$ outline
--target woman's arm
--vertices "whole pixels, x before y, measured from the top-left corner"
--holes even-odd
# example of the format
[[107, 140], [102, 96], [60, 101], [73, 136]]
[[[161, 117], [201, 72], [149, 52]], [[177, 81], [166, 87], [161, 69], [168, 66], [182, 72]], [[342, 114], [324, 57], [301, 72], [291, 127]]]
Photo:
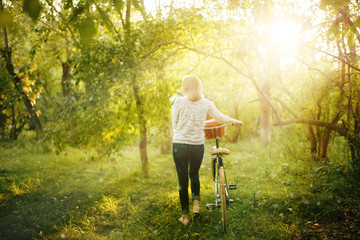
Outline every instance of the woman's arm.
[[226, 115], [225, 115], [218, 110], [213, 103], [210, 102], [210, 108], [208, 114], [217, 121], [223, 123], [231, 123], [235, 126], [238, 127], [242, 125], [242, 121], [240, 121], [236, 119], [230, 117]]
[[175, 129], [176, 129], [177, 125], [179, 112], [178, 109], [177, 105], [179, 104], [176, 103], [176, 99], [175, 101], [171, 108], [172, 125], [172, 128]]

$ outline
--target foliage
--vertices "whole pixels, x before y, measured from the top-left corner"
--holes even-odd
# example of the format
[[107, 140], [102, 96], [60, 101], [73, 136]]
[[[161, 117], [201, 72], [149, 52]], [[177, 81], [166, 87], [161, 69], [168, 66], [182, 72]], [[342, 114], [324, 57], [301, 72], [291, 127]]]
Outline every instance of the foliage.
[[[101, 0], [59, 1], [1, 1], [0, 24], [2, 31], [0, 72], [0, 238], [85, 239], [296, 239], [350, 239], [359, 237], [359, 152], [360, 144], [359, 57], [359, 6], [356, 1], [327, 0], [298, 2], [294, 1], [198, 1], [193, 6], [181, 7], [172, 1], [167, 12], [159, 5], [156, 15], [144, 9], [144, 1]], [[236, 143], [223, 142], [233, 153], [225, 160], [230, 183], [235, 183], [240, 187], [233, 195], [236, 201], [229, 210], [229, 234], [220, 233], [219, 211], [205, 212], [205, 203], [214, 201], [208, 157], [201, 167], [202, 213], [187, 229], [178, 223], [179, 211], [175, 171], [170, 154], [158, 154], [159, 147], [169, 140], [170, 98], [178, 93], [182, 77], [187, 74], [196, 74], [202, 79], [205, 95], [223, 112], [245, 122], [238, 144], [235, 131], [229, 130], [229, 140]], [[56, 153], [43, 153], [35, 139], [34, 124], [23, 98], [27, 98], [43, 125]], [[272, 143], [265, 147], [259, 143], [261, 107], [265, 100], [272, 105], [271, 121], [282, 127], [271, 128]], [[145, 128], [145, 143], [150, 143], [149, 162], [152, 171], [149, 178], [143, 178], [139, 171], [139, 153], [132, 147]], [[285, 42], [287, 35], [272, 29], [278, 22], [291, 24], [301, 32], [298, 38]], [[288, 120], [312, 126], [306, 129], [304, 125], [281, 126], [282, 120]], [[7, 71], [10, 50], [15, 74]], [[325, 162], [312, 161], [314, 147], [318, 158]], [[10, 47], [6, 49], [5, 29]], [[210, 150], [212, 142], [206, 145]]]
[[[100, 1], [90, 0], [53, 2], [48, 0], [5, 1], [0, 16], [8, 33], [16, 76], [23, 80], [22, 87], [45, 128], [47, 136], [55, 145], [58, 152], [67, 144], [84, 148], [97, 147], [99, 151], [109, 154], [130, 143], [137, 142], [136, 138], [144, 134], [149, 142], [163, 144], [164, 139], [169, 141], [170, 97], [177, 93], [182, 76], [186, 74], [197, 74], [203, 81], [206, 95], [226, 114], [244, 120], [243, 136], [261, 133], [264, 127], [261, 120], [264, 116], [263, 105], [272, 110], [271, 122], [281, 125], [282, 121], [289, 119], [315, 121], [311, 128], [314, 133], [311, 151], [317, 150], [315, 158], [326, 161], [329, 139], [335, 136], [334, 129], [349, 141], [354, 163], [359, 150], [360, 116], [357, 51], [359, 44], [359, 36], [357, 28], [359, 24], [358, 7], [354, 1], [308, 1], [306, 5], [287, 1], [229, 1], [225, 3], [206, 1], [183, 7], [172, 2], [168, 12], [159, 6], [156, 15], [148, 11], [142, 1]], [[17, 136], [23, 129], [32, 129], [37, 126], [31, 121], [29, 109], [21, 105], [21, 95], [10, 78], [2, 76], [1, 101], [6, 100], [2, 106], [1, 127], [3, 137]], [[277, 33], [272, 27], [283, 23], [290, 25], [300, 33], [298, 37], [286, 41], [288, 28]], [[236, 142], [240, 132], [230, 132], [229, 138]], [[17, 122], [17, 127], [11, 134], [10, 121]], [[332, 128], [315, 125], [320, 123], [331, 124]], [[5, 46], [3, 41], [0, 46], [4, 53]]]
[[[16, 46], [20, 54], [12, 54], [12, 58], [16, 62], [14, 71], [17, 73], [18, 82], [14, 80], [7, 70], [9, 62], [3, 61], [0, 62], [1, 68], [1, 86], [0, 90], [1, 98], [1, 103], [0, 105], [2, 122], [1, 126], [2, 138], [16, 139], [26, 124], [28, 129], [33, 129], [34, 127], [31, 121], [31, 114], [21, 102], [25, 97], [28, 98], [30, 104], [35, 105], [42, 91], [41, 85], [34, 78], [34, 71], [36, 71], [36, 66], [31, 63], [33, 54], [31, 46], [36, 44], [32, 34], [25, 34], [26, 30], [29, 26], [29, 24], [25, 24], [21, 26], [16, 25], [14, 21], [23, 21], [25, 17], [20, 15], [14, 16], [10, 15], [8, 11], [1, 11], [1, 16], [7, 18], [6, 25], [2, 25], [2, 42], [0, 45], [2, 49], [2, 57], [5, 53], [6, 41], [13, 48], [15, 48], [15, 42], [12, 38], [17, 38], [18, 41], [22, 41], [24, 37], [28, 37], [28, 42]], [[13, 6], [8, 9], [17, 14], [20, 10], [17, 6]], [[41, 110], [35, 110], [34, 114], [39, 115], [41, 114]], [[9, 31], [5, 31], [7, 26], [10, 26]], [[5, 36], [10, 38], [5, 38]], [[29, 47], [31, 48], [29, 52]]]

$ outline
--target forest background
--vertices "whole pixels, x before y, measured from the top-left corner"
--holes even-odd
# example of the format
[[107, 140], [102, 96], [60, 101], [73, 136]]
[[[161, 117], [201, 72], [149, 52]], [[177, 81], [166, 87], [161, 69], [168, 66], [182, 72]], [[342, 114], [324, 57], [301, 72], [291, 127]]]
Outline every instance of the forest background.
[[[34, 226], [24, 227], [31, 204], [38, 202], [35, 192], [42, 188], [51, 188], [58, 180], [51, 181], [51, 171], [64, 164], [75, 164], [108, 167], [118, 164], [115, 169], [127, 169], [127, 181], [137, 178], [133, 186], [156, 186], [155, 176], [160, 176], [162, 161], [171, 162], [171, 104], [179, 89], [183, 75], [193, 74], [202, 79], [205, 95], [225, 114], [243, 121], [242, 129], [230, 129], [225, 141], [235, 151], [234, 158], [240, 159], [249, 169], [232, 166], [233, 178], [243, 180], [244, 172], [270, 162], [259, 174], [246, 172], [257, 180], [265, 176], [273, 179], [271, 166], [300, 178], [295, 181], [302, 185], [301, 178], [321, 184], [316, 190], [310, 186], [316, 209], [309, 207], [309, 201], [299, 195], [296, 219], [290, 220], [288, 214], [295, 216], [295, 208], [283, 203], [286, 219], [279, 218], [279, 203], [270, 204], [275, 210], [274, 220], [283, 227], [243, 233], [245, 238], [255, 235], [270, 239], [329, 237], [351, 239], [359, 235], [359, 224], [354, 216], [359, 216], [360, 84], [359, 50], [360, 42], [360, 2], [356, 0], [265, 1], [261, 0], [187, 1], [101, 0], [29, 0], [13, 1], [1, 0], [0, 11], [1, 42], [0, 79], [0, 136], [1, 150], [0, 161], [1, 211], [0, 218], [1, 236], [8, 239], [17, 236], [28, 238], [86, 238], [84, 232], [95, 238], [115, 238], [120, 231], [126, 239], [136, 238], [133, 231], [125, 232], [123, 222], [108, 224], [102, 219], [85, 231], [84, 225], [72, 225], [73, 213], [68, 216], [49, 215], [53, 222], [37, 222]], [[89, 200], [88, 205], [96, 203], [103, 207], [108, 220], [132, 202], [135, 211], [141, 216], [139, 208], [126, 194], [125, 187], [121, 192], [125, 202], [111, 198], [99, 190], [99, 199]], [[210, 237], [203, 232], [181, 229], [175, 237], [165, 228], [158, 228], [140, 237], [187, 238], [203, 238]], [[253, 190], [240, 192], [239, 198], [248, 199], [252, 207], [259, 208], [259, 203], [264, 197], [256, 197], [259, 191]], [[322, 206], [317, 199], [323, 193], [337, 205]], [[293, 169], [307, 167], [311, 174], [300, 174], [285, 168], [295, 162]], [[239, 238], [238, 222], [229, 237]], [[51, 198], [66, 190], [69, 183], [51, 194]], [[24, 217], [17, 222], [19, 208], [24, 210]], [[244, 212], [248, 209], [244, 204], [233, 210]], [[32, 219], [40, 219], [41, 214], [31, 213]], [[74, 196], [74, 201], [84, 201], [80, 196]], [[289, 185], [284, 179], [278, 179], [282, 184]], [[78, 218], [84, 217], [84, 212], [78, 212]], [[281, 235], [273, 229], [284, 229]], [[169, 207], [176, 212], [176, 203]], [[254, 162], [245, 164], [246, 157]], [[103, 185], [106, 177], [99, 177]]]

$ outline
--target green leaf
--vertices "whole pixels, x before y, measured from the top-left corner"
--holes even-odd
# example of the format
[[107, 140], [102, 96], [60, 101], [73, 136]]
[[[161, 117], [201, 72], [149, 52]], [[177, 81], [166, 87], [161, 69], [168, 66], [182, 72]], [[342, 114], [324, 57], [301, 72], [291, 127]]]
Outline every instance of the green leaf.
[[327, 7], [330, 6], [334, 9], [338, 9], [339, 8], [347, 5], [348, 3], [348, 1], [340, 0], [321, 0], [320, 4], [320, 8], [324, 10], [326, 10]]
[[[354, 35], [352, 34], [348, 34], [347, 37], [347, 41], [349, 46], [352, 47], [353, 46], [355, 42]], [[352, 27], [352, 30], [351, 28], [352, 32], [356, 31], [357, 33], [356, 27], [354, 30]]]
[[119, 13], [120, 14], [122, 13], [120, 12], [124, 9], [125, 3], [124, 5], [124, 1], [120, 0], [112, 0], [113, 3], [116, 9]]
[[73, 8], [73, 5], [72, 0], [65, 0], [64, 7], [65, 10], [67, 10], [71, 8], [72, 6]]
[[13, 22], [13, 18], [11, 14], [7, 12], [3, 11], [0, 11], [0, 27], [8, 26], [12, 24]]
[[35, 45], [31, 47], [30, 52], [30, 56], [33, 58], [35, 56], [37, 49], [39, 46], [40, 45], [36, 44]]
[[86, 8], [83, 4], [82, 6], [80, 3], [73, 9], [73, 11], [69, 19], [69, 22], [74, 22], [78, 17], [80, 15], [86, 10]]
[[110, 31], [112, 31], [112, 27], [111, 29], [112, 24], [107, 15], [100, 7], [96, 6], [99, 13], [101, 19], [104, 24], [108, 29]]
[[327, 8], [325, 7], [329, 6], [333, 5], [335, 1], [333, 0], [321, 0], [320, 5], [321, 8]]
[[91, 42], [93, 37], [96, 33], [96, 26], [94, 20], [90, 17], [88, 17], [84, 19], [78, 24], [78, 30], [80, 34], [81, 42], [81, 43], [84, 47], [88, 47]]
[[340, 33], [339, 24], [338, 22], [334, 22], [330, 27], [328, 31], [328, 35], [331, 35], [329, 36], [334, 35], [336, 37], [337, 35], [338, 37]]
[[133, 0], [132, 3], [136, 10], [139, 10], [137, 11], [141, 12], [142, 15], [146, 15], [146, 13], [144, 5], [142, 0]]
[[27, 14], [28, 14], [30, 18], [34, 21], [35, 21], [39, 18], [41, 10], [42, 10], [42, 6], [39, 1], [40, 0], [24, 0], [23, 5], [23, 11]]
[[356, 27], [360, 27], [360, 15], [354, 22], [354, 26]]

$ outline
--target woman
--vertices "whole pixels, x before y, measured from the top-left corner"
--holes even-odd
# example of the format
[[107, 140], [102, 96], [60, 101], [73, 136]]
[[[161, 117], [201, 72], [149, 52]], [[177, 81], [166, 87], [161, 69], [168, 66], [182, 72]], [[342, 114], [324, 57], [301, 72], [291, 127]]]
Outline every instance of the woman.
[[232, 123], [236, 126], [240, 126], [243, 122], [229, 117], [223, 114], [208, 100], [204, 98], [202, 91], [202, 84], [199, 78], [192, 75], [183, 77], [181, 89], [184, 97], [177, 97], [172, 107], [173, 141], [173, 157], [178, 177], [180, 202], [182, 211], [182, 215], [179, 220], [185, 225], [189, 224], [189, 206], [188, 185], [190, 176], [193, 205], [193, 213], [198, 214], [200, 210], [199, 206], [200, 194], [199, 169], [203, 159], [205, 138], [203, 129], [205, 124], [206, 116], [208, 114], [217, 121], [223, 123]]

